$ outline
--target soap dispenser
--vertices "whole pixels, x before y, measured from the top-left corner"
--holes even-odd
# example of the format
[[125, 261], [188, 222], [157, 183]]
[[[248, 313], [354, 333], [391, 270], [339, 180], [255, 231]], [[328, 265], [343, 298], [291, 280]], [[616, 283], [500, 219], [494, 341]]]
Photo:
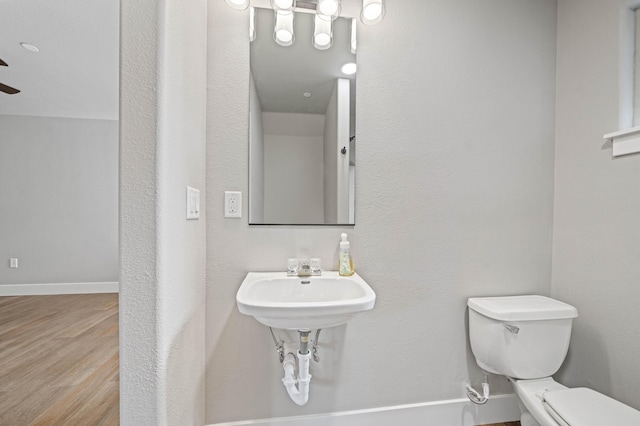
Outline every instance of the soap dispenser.
[[339, 275], [344, 276], [350, 276], [354, 274], [354, 268], [353, 261], [350, 254], [350, 244], [347, 240], [347, 234], [342, 232], [341, 237], [339, 259]]

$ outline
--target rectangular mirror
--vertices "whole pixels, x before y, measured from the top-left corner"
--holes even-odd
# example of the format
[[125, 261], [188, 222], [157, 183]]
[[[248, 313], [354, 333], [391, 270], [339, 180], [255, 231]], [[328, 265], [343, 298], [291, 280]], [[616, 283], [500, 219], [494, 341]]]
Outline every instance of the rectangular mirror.
[[[356, 64], [356, 54], [351, 52], [352, 19], [340, 17], [332, 21], [333, 45], [324, 51], [313, 47], [315, 13], [295, 11], [294, 16], [294, 43], [284, 48], [276, 42], [274, 36], [275, 13], [271, 9], [255, 8], [255, 37], [250, 46], [251, 74], [249, 172], [249, 223], [255, 225], [355, 225], [355, 112], [355, 73], [348, 75], [341, 70], [344, 64]], [[355, 53], [355, 26], [353, 33]]]

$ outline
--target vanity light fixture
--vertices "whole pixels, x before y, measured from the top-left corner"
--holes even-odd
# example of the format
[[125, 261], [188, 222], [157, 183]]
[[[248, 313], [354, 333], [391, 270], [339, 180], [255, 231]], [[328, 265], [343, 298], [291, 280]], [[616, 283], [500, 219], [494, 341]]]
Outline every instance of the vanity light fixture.
[[314, 20], [314, 28], [313, 45], [316, 49], [321, 50], [325, 50], [331, 47], [333, 43], [332, 21], [330, 16], [316, 14]]
[[[275, 13], [274, 38], [277, 43], [282, 46], [291, 46], [295, 41], [293, 25], [294, 12], [302, 12], [315, 14], [314, 22], [315, 26], [312, 42], [315, 47], [320, 50], [325, 50], [333, 46], [332, 21], [341, 15], [341, 0], [270, 0], [271, 6]], [[384, 0], [362, 0], [362, 8], [360, 14], [361, 21], [367, 25], [379, 23], [383, 18], [385, 13]], [[349, 50], [352, 54], [356, 53], [356, 19], [347, 17], [351, 22], [351, 35], [349, 43]], [[225, 0], [229, 6], [240, 11], [249, 7], [250, 0]], [[255, 26], [255, 7], [250, 7], [250, 40], [254, 41], [256, 37]]]
[[228, 5], [234, 9], [239, 10], [244, 10], [248, 8], [250, 1], [251, 0], [225, 0]]
[[379, 22], [383, 19], [385, 11], [384, 4], [384, 0], [363, 0], [363, 6], [361, 12], [360, 18], [363, 23], [368, 25], [375, 24]]
[[294, 34], [294, 13], [291, 11], [285, 11], [277, 10], [275, 13], [274, 40], [281, 46], [291, 46], [294, 42], [295, 39]]

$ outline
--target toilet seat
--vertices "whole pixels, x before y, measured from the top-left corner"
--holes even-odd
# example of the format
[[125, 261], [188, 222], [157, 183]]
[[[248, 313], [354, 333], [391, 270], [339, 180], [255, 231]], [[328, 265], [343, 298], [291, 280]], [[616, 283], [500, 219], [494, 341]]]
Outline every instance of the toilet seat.
[[587, 388], [570, 388], [572, 389], [551, 390], [543, 393], [543, 405], [546, 411], [562, 426], [570, 426], [574, 425], [585, 426], [617, 425], [640, 426], [640, 412], [614, 399]]
[[540, 426], [558, 426], [559, 424], [545, 409], [543, 401], [543, 395], [550, 391], [556, 391], [568, 389], [565, 386], [555, 381], [550, 376], [549, 378], [521, 380], [510, 378], [519, 399], [527, 410], [533, 417]]
[[640, 426], [640, 412], [620, 402], [588, 388], [568, 388], [555, 381], [550, 377], [540, 379], [524, 380], [510, 379], [520, 400], [535, 419], [542, 426], [600, 426], [607, 425]]

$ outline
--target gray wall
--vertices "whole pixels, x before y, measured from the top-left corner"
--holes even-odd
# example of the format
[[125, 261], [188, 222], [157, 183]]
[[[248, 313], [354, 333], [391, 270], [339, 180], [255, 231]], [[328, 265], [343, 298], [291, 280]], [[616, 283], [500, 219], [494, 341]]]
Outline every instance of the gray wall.
[[[358, 26], [358, 170], [355, 227], [249, 227], [246, 220], [223, 219], [223, 190], [240, 188], [247, 192], [249, 68], [247, 13], [236, 12], [222, 2], [210, 3], [208, 41], [207, 195], [206, 423], [213, 422], [337, 411], [462, 397], [462, 383], [470, 376], [477, 384], [481, 376], [469, 351], [466, 330], [466, 299], [471, 296], [534, 293], [550, 295], [554, 154], [556, 1], [407, 0], [386, 2], [386, 17], [378, 26]], [[318, 255], [327, 269], [336, 269], [339, 234], [348, 231], [357, 270], [377, 292], [377, 306], [343, 326], [325, 331], [321, 338], [321, 364], [313, 365], [310, 403], [301, 409], [293, 404], [284, 391], [271, 337], [265, 327], [236, 311], [235, 294], [247, 271], [285, 270], [287, 257]], [[495, 392], [512, 392], [507, 382], [491, 377]]]
[[202, 425], [204, 421], [204, 380], [205, 242], [205, 215], [202, 211], [200, 220], [186, 220], [186, 186], [200, 189], [202, 210], [205, 204], [206, 36], [207, 1], [197, 0], [185, 3], [180, 0], [122, 0], [121, 5], [121, 133], [120, 171], [121, 185], [120, 214], [121, 250], [120, 335], [121, 425]]
[[336, 78], [336, 83], [334, 86], [327, 108], [325, 115], [323, 138], [323, 167], [324, 217], [325, 223], [338, 223], [338, 161], [339, 157], [338, 144], [338, 87]]
[[611, 144], [605, 144], [602, 135], [617, 131], [624, 115], [630, 117], [629, 111], [619, 107], [628, 93], [621, 93], [620, 76], [625, 74], [620, 68], [621, 10], [632, 3], [626, 0], [560, 0], [558, 10], [558, 69], [553, 266], [552, 296], [577, 306], [580, 315], [575, 322], [569, 354], [559, 378], [569, 386], [589, 386], [640, 409], [639, 391], [640, 373], [637, 362], [637, 354], [640, 350], [640, 287], [639, 283], [640, 235], [640, 199], [637, 188], [640, 177], [640, 155], [611, 159]]
[[[634, 43], [634, 70], [640, 70], [640, 5], [639, 3], [634, 15], [635, 36]], [[634, 87], [634, 115], [633, 126], [640, 126], [640, 72], [635, 72]], [[628, 4], [623, 4], [623, 6], [627, 6]]]
[[264, 134], [264, 223], [313, 224], [324, 224], [323, 191], [323, 143], [322, 138], [325, 115], [315, 114], [281, 113], [263, 112]]
[[[108, 120], [35, 117], [0, 115], [0, 284], [118, 282], [118, 121]], [[19, 269], [9, 269], [9, 260], [12, 256], [19, 259]]]
[[263, 223], [264, 219], [264, 143], [263, 132], [262, 111], [252, 75], [250, 75], [250, 144], [251, 144], [249, 157], [250, 165], [250, 186], [251, 190], [249, 204], [248, 208], [250, 216], [250, 221], [254, 223]]

